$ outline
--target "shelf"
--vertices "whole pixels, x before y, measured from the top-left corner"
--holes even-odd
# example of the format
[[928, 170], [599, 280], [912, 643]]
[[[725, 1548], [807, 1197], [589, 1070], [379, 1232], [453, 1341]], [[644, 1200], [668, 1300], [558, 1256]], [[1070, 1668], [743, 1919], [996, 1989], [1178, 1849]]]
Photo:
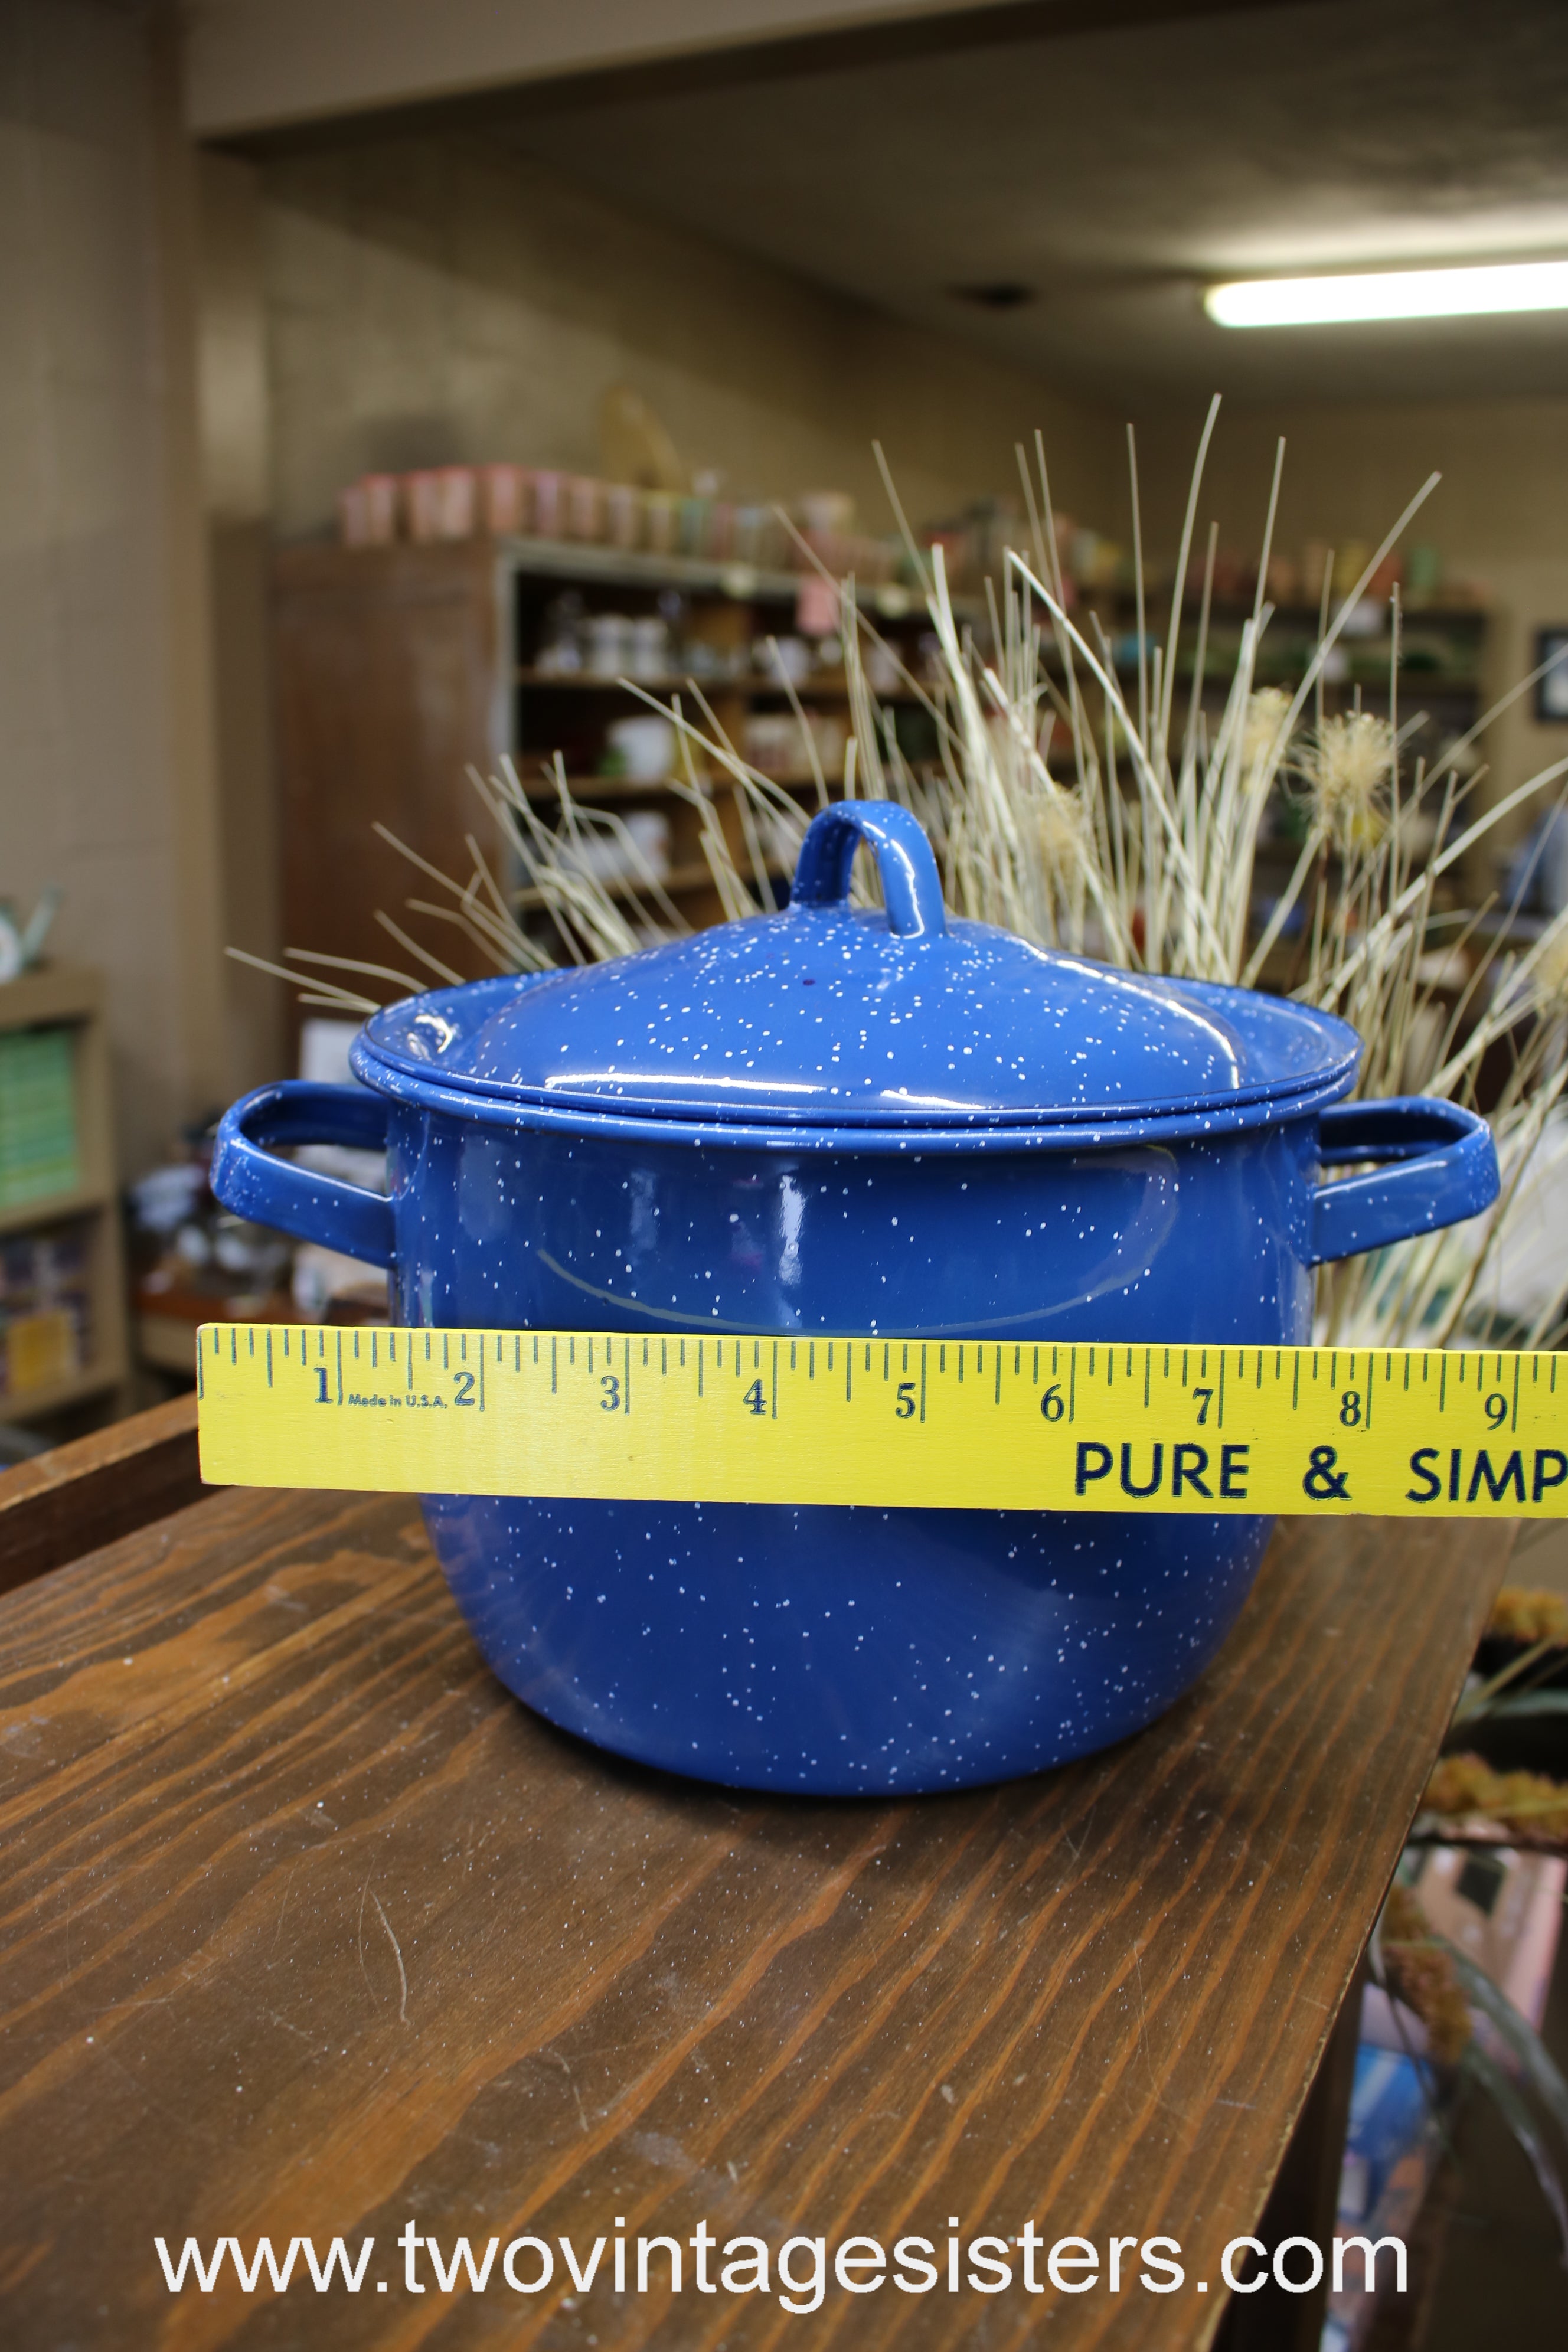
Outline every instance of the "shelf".
[[[1488, 606], [1472, 604], [1407, 603], [1401, 598], [1401, 633], [1429, 628], [1479, 630], [1490, 617]], [[1321, 622], [1319, 602], [1271, 604], [1269, 626], [1305, 630], [1316, 639]], [[1250, 597], [1213, 601], [1210, 613], [1210, 626], [1239, 627], [1253, 618], [1254, 601]], [[1160, 612], [1168, 625], [1171, 598], [1168, 582], [1160, 587], [1149, 586], [1145, 598], [1145, 612]], [[1184, 625], [1196, 625], [1201, 604], [1197, 591], [1189, 591], [1183, 603]], [[1119, 612], [1135, 613], [1137, 600], [1131, 588], [1112, 591], [1112, 600]], [[1344, 602], [1342, 596], [1331, 596], [1329, 614], [1331, 626]]]
[[196, 1324], [178, 1316], [137, 1312], [133, 1324], [133, 1349], [139, 1361], [149, 1368], [195, 1379], [196, 1368]]
[[0, 985], [0, 1027], [7, 1029], [58, 1024], [85, 1024], [97, 1014], [101, 1006], [101, 985], [96, 974], [68, 965], [46, 962]]
[[[1481, 682], [1476, 674], [1401, 664], [1398, 675], [1402, 695], [1409, 697], [1427, 693], [1476, 694]], [[1373, 667], [1375, 649], [1369, 655], [1366, 641], [1359, 640], [1352, 659], [1358, 667], [1363, 658], [1368, 663], [1367, 675], [1350, 674], [1323, 678], [1326, 694], [1387, 685], [1387, 661]], [[1254, 687], [1280, 686], [1295, 689], [1309, 667], [1315, 646], [1288, 664], [1268, 659], [1254, 666]], [[1211, 645], [1204, 676], [1205, 690], [1228, 693], [1234, 677], [1237, 650]], [[1194, 678], [1190, 646], [1182, 648], [1175, 674], [1176, 691], [1189, 688]], [[1065, 677], [1065, 665], [1052, 646], [1043, 647], [1045, 666], [1054, 681]], [[1119, 682], [1137, 681], [1138, 663], [1118, 657], [1112, 665]], [[1091, 690], [1093, 682], [1080, 656], [1074, 664], [1082, 691]], [[1342, 644], [1335, 647], [1336, 654], [1344, 651]], [[1152, 680], [1152, 659], [1148, 669]]]
[[[699, 890], [716, 888], [710, 869], [705, 862], [672, 868], [652, 882], [629, 875], [605, 879], [585, 875], [576, 877], [592, 883], [614, 899], [649, 896], [657, 888], [672, 897]], [[533, 886], [524, 886], [514, 894], [514, 901], [521, 909], [542, 907], [547, 903], [545, 895]]]
[[[622, 777], [569, 776], [566, 784], [575, 804], [592, 810], [598, 803], [668, 796], [679, 786], [683, 793], [689, 789], [687, 779], [668, 777], [651, 781]], [[547, 808], [559, 806], [558, 790], [552, 779], [542, 779], [524, 787], [529, 803]], [[765, 776], [767, 783], [788, 792], [816, 791], [816, 780], [808, 771], [784, 776]], [[731, 776], [702, 774], [697, 781], [715, 795], [738, 789]], [[826, 778], [830, 797], [835, 796], [835, 778]]]
[[[1473, 703], [1479, 697], [1480, 682], [1421, 673], [1410, 676], [1401, 673], [1398, 684], [1398, 699], [1406, 712], [1428, 704], [1462, 700]], [[1370, 698], [1387, 703], [1389, 691], [1386, 675], [1381, 677], [1374, 675], [1325, 681], [1325, 698], [1346, 699], [1359, 691], [1365, 704]], [[1258, 679], [1257, 684], [1288, 686], [1293, 690], [1300, 682], [1299, 676], [1270, 677], [1266, 676]]]
[[[657, 887], [672, 898], [717, 888], [711, 871], [704, 862], [672, 869], [658, 880]], [[618, 900], [652, 896], [656, 886], [628, 876], [603, 881], [598, 885], [610, 898]], [[514, 904], [524, 910], [544, 906], [544, 895], [530, 886], [513, 893]], [[787, 883], [792, 877], [785, 867], [769, 864], [764, 869], [771, 879]], [[740, 861], [741, 871], [749, 887], [756, 879], [749, 857]]]
[[203, 1325], [236, 1321], [296, 1325], [323, 1320], [329, 1328], [386, 1321], [384, 1285], [378, 1289], [369, 1268], [362, 1303], [350, 1304], [360, 1294], [335, 1294], [323, 1318], [306, 1316], [289, 1289], [261, 1293], [203, 1291], [176, 1285], [161, 1291], [143, 1282], [133, 1297], [133, 1335], [136, 1358], [143, 1364], [174, 1375], [195, 1376], [197, 1329]]
[[[300, 540], [279, 548], [276, 562], [287, 583], [346, 587], [359, 593], [362, 583], [438, 571], [491, 569], [498, 564], [516, 575], [654, 591], [668, 588], [731, 602], [795, 604], [804, 581], [817, 576], [812, 572], [758, 566], [746, 562], [623, 549], [598, 542], [523, 537], [474, 537], [418, 542], [402, 539], [377, 546], [346, 547], [335, 539]], [[884, 620], [927, 619], [923, 593], [899, 581], [856, 582], [859, 608]], [[952, 594], [952, 610], [961, 617], [984, 617], [985, 598], [966, 591]]]
[[65, 1379], [14, 1392], [0, 1392], [0, 1421], [14, 1423], [32, 1421], [113, 1390], [125, 1376], [120, 1362], [105, 1362], [100, 1359]]
[[[1489, 614], [1486, 607], [1473, 604], [1447, 605], [1421, 603], [1413, 604], [1401, 601], [1401, 635], [1427, 628], [1479, 630], [1485, 625]], [[1321, 621], [1320, 605], [1275, 605], [1269, 624], [1309, 628], [1315, 640]], [[1241, 622], [1252, 618], [1251, 602], [1242, 604], [1214, 609], [1210, 618]], [[1344, 599], [1333, 596], [1329, 606], [1331, 626]]]
[[13, 1236], [73, 1221], [85, 1225], [85, 1286], [92, 1360], [68, 1377], [0, 1398], [0, 1418], [32, 1420], [117, 1388], [126, 1377], [125, 1301], [110, 1103], [110, 1084], [102, 982], [97, 972], [62, 963], [47, 963], [0, 986], [0, 1031], [58, 1026], [71, 1030], [78, 1181], [69, 1190], [47, 1192], [0, 1207], [0, 1237]]
[[139, 1362], [157, 1370], [195, 1378], [196, 1367], [196, 1335], [201, 1324], [235, 1320], [296, 1323], [304, 1319], [289, 1293], [252, 1297], [174, 1293], [164, 1298], [138, 1294], [133, 1318], [133, 1349]]
[[110, 1205], [110, 1196], [98, 1187], [81, 1187], [70, 1192], [41, 1195], [35, 1199], [0, 1208], [0, 1237], [46, 1224], [51, 1224], [100, 1211]]
[[[590, 808], [599, 802], [656, 797], [668, 793], [677, 780], [668, 777], [649, 781], [621, 777], [578, 776], [567, 778], [567, 787], [574, 803]], [[559, 794], [553, 779], [545, 777], [525, 785], [525, 794], [530, 803], [551, 807], [559, 806]]]
[[692, 678], [689, 673], [645, 677], [585, 672], [556, 672], [521, 665], [514, 673], [516, 684], [542, 690], [618, 694], [634, 686], [651, 695], [680, 692], [694, 683], [705, 691], [724, 692], [752, 687], [751, 676], [728, 676]]
[[[816, 576], [808, 571], [765, 569], [738, 561], [624, 550], [589, 542], [517, 538], [494, 542], [500, 553], [519, 572], [611, 585], [683, 589], [693, 594], [715, 594], [733, 602], [796, 602], [803, 582]], [[861, 608], [887, 620], [926, 617], [922, 594], [897, 581], [857, 584], [857, 600]], [[984, 599], [961, 594], [952, 598], [954, 612], [972, 617], [984, 612]]]
[[658, 589], [674, 586], [694, 593], [718, 594], [732, 601], [795, 602], [803, 576], [798, 572], [760, 568], [744, 562], [623, 549], [599, 543], [520, 537], [495, 541], [497, 551], [521, 572], [591, 583]]
[[[682, 694], [694, 686], [710, 698], [734, 695], [786, 699], [790, 689], [777, 679], [753, 673], [703, 677], [683, 673], [653, 677], [618, 677], [586, 672], [560, 673], [520, 666], [514, 673], [515, 684], [538, 690], [615, 695], [636, 688], [649, 695]], [[825, 698], [847, 699], [849, 688], [842, 671], [820, 673], [790, 685], [804, 705]], [[872, 699], [881, 706], [915, 702], [919, 698], [907, 688], [873, 695]]]
[[[795, 683], [795, 691], [805, 706], [824, 699], [848, 699], [848, 683], [841, 671], [818, 674], [806, 681]], [[870, 699], [881, 709], [898, 705], [917, 705], [921, 698], [908, 687], [884, 691], [870, 690]], [[747, 690], [783, 699], [786, 698], [786, 688], [776, 680], [760, 677], [751, 680]]]

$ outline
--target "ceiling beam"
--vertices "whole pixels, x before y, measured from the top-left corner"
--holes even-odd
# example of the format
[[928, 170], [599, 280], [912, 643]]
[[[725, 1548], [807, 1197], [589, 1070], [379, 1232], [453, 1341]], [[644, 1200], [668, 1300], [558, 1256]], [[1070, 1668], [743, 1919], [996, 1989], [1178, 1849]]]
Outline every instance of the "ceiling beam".
[[195, 139], [251, 152], [312, 144], [354, 133], [374, 136], [519, 117], [535, 110], [837, 70], [889, 59], [1291, 5], [1300, 0], [665, 0], [656, 12], [643, 0], [203, 0], [188, 16], [185, 80], [187, 128]]

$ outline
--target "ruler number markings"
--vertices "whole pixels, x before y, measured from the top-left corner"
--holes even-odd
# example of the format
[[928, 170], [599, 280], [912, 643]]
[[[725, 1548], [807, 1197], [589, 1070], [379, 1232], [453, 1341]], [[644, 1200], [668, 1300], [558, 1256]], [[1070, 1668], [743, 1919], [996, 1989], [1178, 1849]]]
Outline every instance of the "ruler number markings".
[[[729, 1427], [737, 1404], [764, 1432], [736, 1455], [718, 1427], [689, 1465], [686, 1426], [674, 1391], [634, 1454], [580, 1447], [584, 1408], [630, 1415], [637, 1340], [647, 1370], [667, 1375], [688, 1352], [660, 1334], [425, 1331], [425, 1378], [419, 1379], [415, 1330], [368, 1327], [314, 1330], [237, 1323], [213, 1327], [196, 1353], [204, 1434], [240, 1407], [278, 1429], [273, 1462], [258, 1441], [230, 1480], [428, 1487], [454, 1434], [451, 1408], [479, 1407], [503, 1443], [512, 1420], [557, 1394], [562, 1413], [522, 1458], [553, 1463], [549, 1493], [680, 1494], [689, 1477], [694, 1499], [745, 1499], [748, 1464], [763, 1465], [766, 1499], [847, 1500], [944, 1507], [1173, 1509], [1353, 1510], [1442, 1516], [1568, 1516], [1568, 1399], [1560, 1427], [1552, 1351], [1392, 1349], [1226, 1349], [952, 1341], [889, 1339], [824, 1341], [844, 1354], [844, 1391], [812, 1397], [829, 1450], [807, 1449], [804, 1493], [790, 1486], [792, 1381], [815, 1379], [815, 1342], [758, 1334], [750, 1353], [736, 1335], [734, 1378], [710, 1391], [708, 1371], [730, 1372], [729, 1337], [697, 1338], [696, 1396]], [[874, 1437], [879, 1418], [928, 1427], [933, 1378], [960, 1414], [897, 1469]], [[406, 1464], [385, 1438], [360, 1440], [374, 1423], [348, 1407], [436, 1408]], [[336, 1406], [302, 1462], [282, 1435], [321, 1405]], [[995, 1412], [970, 1429], [965, 1395], [984, 1384]], [[1314, 1371], [1324, 1389], [1316, 1413], [1302, 1412]], [[1173, 1458], [1183, 1425], [1201, 1440]], [[363, 1460], [358, 1478], [326, 1475]]]

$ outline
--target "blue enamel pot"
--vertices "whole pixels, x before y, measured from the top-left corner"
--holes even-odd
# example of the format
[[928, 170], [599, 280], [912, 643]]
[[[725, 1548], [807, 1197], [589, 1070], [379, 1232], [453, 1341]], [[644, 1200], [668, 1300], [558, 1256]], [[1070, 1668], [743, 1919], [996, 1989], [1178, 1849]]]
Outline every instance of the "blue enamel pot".
[[[212, 1186], [237, 1213], [392, 1270], [396, 1318], [412, 1325], [678, 1332], [960, 1336], [1027, 1341], [1294, 1343], [1310, 1337], [1314, 1265], [1473, 1214], [1496, 1196], [1497, 1167], [1484, 1122], [1436, 1100], [1345, 1104], [1360, 1048], [1348, 1026], [1320, 1013], [1237, 989], [1133, 976], [946, 916], [935, 859], [917, 822], [898, 805], [852, 802], [822, 813], [805, 837], [788, 908], [595, 968], [483, 982], [398, 1003], [369, 1021], [353, 1053], [359, 1087], [279, 1084], [247, 1096], [222, 1121]], [[1184, 1692], [1223, 1641], [1255, 1574], [1270, 1527], [1261, 1518], [650, 1504], [437, 1496], [423, 1504], [435, 1549], [487, 1660], [520, 1698], [561, 1727], [645, 1763], [743, 1787], [827, 1794], [951, 1789], [1033, 1771], [1135, 1732]], [[267, 1148], [321, 1141], [387, 1148], [387, 1198], [297, 1166]], [[849, 870], [862, 842], [876, 853], [886, 912], [849, 908]]]

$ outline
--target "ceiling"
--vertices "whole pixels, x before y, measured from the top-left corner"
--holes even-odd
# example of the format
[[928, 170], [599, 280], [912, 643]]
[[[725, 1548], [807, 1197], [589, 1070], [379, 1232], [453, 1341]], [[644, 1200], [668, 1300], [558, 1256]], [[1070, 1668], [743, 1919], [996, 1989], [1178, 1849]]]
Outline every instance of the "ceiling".
[[[684, 224], [912, 321], [954, 332], [1064, 386], [1117, 398], [1218, 389], [1241, 399], [1495, 395], [1568, 390], [1568, 316], [1240, 332], [1216, 328], [1200, 310], [1201, 285], [1218, 277], [1473, 257], [1568, 254], [1568, 26], [1562, 0], [1249, 0], [1179, 11], [1164, 7], [1092, 33], [1043, 29], [1041, 11], [989, 9], [918, 47], [858, 45], [639, 85], [634, 75], [530, 91], [487, 123], [488, 131], [645, 211]], [[984, 309], [953, 289], [1012, 284], [1030, 290], [1014, 308]]]

